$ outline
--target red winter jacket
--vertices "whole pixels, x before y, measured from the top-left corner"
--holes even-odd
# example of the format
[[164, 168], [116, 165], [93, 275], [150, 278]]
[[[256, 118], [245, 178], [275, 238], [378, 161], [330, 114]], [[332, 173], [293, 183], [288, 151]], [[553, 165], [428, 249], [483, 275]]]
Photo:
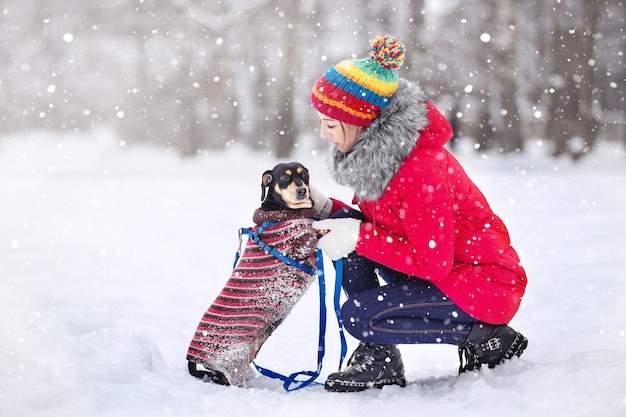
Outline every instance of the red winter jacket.
[[360, 209], [368, 220], [361, 228], [356, 248], [358, 254], [398, 271], [432, 282], [465, 312], [479, 320], [493, 324], [507, 324], [517, 311], [527, 283], [525, 271], [520, 265], [518, 255], [510, 244], [508, 232], [501, 219], [493, 213], [482, 193], [468, 176], [454, 156], [442, 146], [451, 139], [452, 130], [448, 122], [432, 104], [426, 102], [426, 128], [420, 131], [417, 146], [409, 153], [378, 199], [357, 201]]

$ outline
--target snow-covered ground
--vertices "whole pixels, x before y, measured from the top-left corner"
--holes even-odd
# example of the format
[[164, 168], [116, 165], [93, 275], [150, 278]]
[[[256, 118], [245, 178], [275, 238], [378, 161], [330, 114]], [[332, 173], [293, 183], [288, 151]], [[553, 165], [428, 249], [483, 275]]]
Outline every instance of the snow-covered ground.
[[[546, 157], [545, 147], [532, 141], [525, 157], [481, 157], [467, 149], [459, 150], [459, 157], [506, 223], [529, 274], [529, 286], [522, 307], [511, 325], [529, 337], [530, 345], [523, 357], [493, 370], [456, 376], [458, 361], [456, 349], [450, 346], [401, 346], [410, 385], [352, 394], [327, 393], [318, 385], [287, 394], [278, 382], [260, 376], [246, 389], [201, 383], [187, 375], [185, 353], [198, 320], [228, 278], [237, 244], [237, 228], [251, 225], [251, 213], [259, 205], [261, 173], [278, 161], [234, 145], [226, 151], [184, 160], [173, 154], [145, 147], [122, 148], [104, 133], [96, 138], [3, 137], [0, 149], [0, 416], [185, 416], [443, 416], [626, 416], [626, 154], [618, 144], [605, 144], [579, 163]], [[318, 322], [317, 289], [315, 284], [261, 351], [257, 363], [284, 373], [315, 369]], [[325, 171], [324, 156], [303, 148], [295, 158], [310, 168], [314, 182], [327, 193], [349, 201], [351, 192], [332, 183]], [[321, 379], [337, 367], [339, 343], [330, 308], [326, 358]], [[349, 338], [350, 352], [357, 343]], [[326, 278], [332, 283], [332, 268]]]

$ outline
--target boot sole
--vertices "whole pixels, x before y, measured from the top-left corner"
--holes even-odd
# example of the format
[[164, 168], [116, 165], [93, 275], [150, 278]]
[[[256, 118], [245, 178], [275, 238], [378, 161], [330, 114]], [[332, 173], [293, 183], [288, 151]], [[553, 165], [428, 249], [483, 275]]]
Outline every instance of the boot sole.
[[359, 392], [371, 388], [376, 388], [381, 389], [385, 386], [390, 385], [398, 385], [402, 387], [406, 387], [406, 380], [403, 376], [398, 378], [388, 378], [379, 380], [372, 382], [360, 382], [341, 380], [326, 381], [325, 385], [325, 389], [330, 392]]

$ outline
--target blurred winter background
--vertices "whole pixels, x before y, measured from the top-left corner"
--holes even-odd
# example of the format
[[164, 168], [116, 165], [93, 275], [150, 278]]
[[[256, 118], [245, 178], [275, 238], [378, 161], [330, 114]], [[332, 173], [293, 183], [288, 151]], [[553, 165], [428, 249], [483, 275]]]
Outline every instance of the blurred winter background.
[[[585, 415], [620, 416], [626, 414], [626, 328], [624, 324], [626, 241], [625, 16], [624, 0], [315, 1], [311, 0], [193, 1], [124, 0], [92, 2], [73, 0], [1, 0], [0, 70], [0, 416], [225, 416], [412, 414], [429, 415]], [[327, 193], [349, 201], [350, 191], [335, 185], [324, 171], [325, 145], [318, 137], [316, 117], [307, 100], [314, 79], [340, 59], [364, 56], [369, 40], [379, 33], [392, 33], [408, 45], [407, 60], [399, 74], [418, 81], [455, 126], [456, 140], [449, 144], [507, 224], [529, 274], [529, 290], [514, 324], [532, 343], [523, 358], [493, 371], [456, 377], [456, 353], [452, 347], [402, 346], [410, 386], [344, 396], [327, 393], [317, 387], [286, 395], [276, 383], [260, 377], [248, 390], [200, 384], [186, 374], [184, 356], [196, 323], [228, 277], [240, 227], [250, 225], [251, 211], [258, 206], [260, 172], [283, 160], [299, 160], [311, 169], [313, 178]], [[312, 289], [262, 350], [259, 360], [283, 373], [315, 368], [317, 297]], [[323, 374], [335, 370], [338, 346], [331, 326]]]
[[626, 9], [622, 0], [531, 0], [520, 3], [511, 0], [429, 1], [371, 1], [255, 0], [246, 2], [126, 0], [91, 2], [75, 0], [3, 0], [2, 5], [0, 131], [4, 136], [30, 132], [80, 133], [86, 135], [99, 128], [113, 129], [121, 145], [149, 142], [188, 155], [220, 149], [234, 142], [243, 142], [257, 150], [271, 150], [277, 157], [287, 156], [317, 125], [308, 104], [308, 95], [315, 78], [340, 59], [365, 56], [369, 42], [378, 33], [391, 33], [406, 43], [409, 52], [401, 76], [419, 81], [438, 106], [457, 124], [460, 135], [476, 142], [481, 148], [515, 152], [524, 148], [524, 137], [548, 138], [553, 152], [578, 157], [590, 151], [599, 140], [625, 140], [624, 119], [625, 59], [624, 54]]

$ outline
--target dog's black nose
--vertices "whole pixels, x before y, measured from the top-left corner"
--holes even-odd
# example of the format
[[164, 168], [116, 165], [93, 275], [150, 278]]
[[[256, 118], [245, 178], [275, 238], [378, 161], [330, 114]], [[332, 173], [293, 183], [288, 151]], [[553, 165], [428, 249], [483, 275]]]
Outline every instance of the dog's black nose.
[[306, 187], [298, 187], [296, 190], [296, 194], [298, 198], [306, 198], [307, 194], [307, 190]]

